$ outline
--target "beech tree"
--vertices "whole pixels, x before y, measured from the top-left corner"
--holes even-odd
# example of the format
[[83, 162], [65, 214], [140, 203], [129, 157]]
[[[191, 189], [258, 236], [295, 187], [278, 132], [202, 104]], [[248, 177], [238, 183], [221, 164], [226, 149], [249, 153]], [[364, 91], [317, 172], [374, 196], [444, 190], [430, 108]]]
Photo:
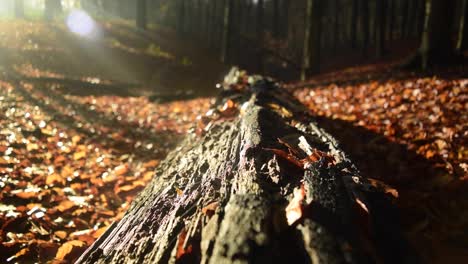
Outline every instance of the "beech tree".
[[136, 11], [136, 26], [141, 29], [146, 29], [147, 27], [147, 13], [146, 0], [137, 0], [136, 2], [137, 6]]
[[24, 0], [15, 0], [14, 5], [15, 14], [16, 18], [24, 18]]
[[455, 4], [454, 1], [436, 0], [426, 0], [425, 5], [425, 10], [424, 25], [419, 49], [411, 59], [408, 65], [420, 67], [421, 69], [425, 70], [432, 65], [437, 64], [443, 64], [449, 62], [454, 59], [455, 52], [455, 46], [452, 40], [453, 17]]
[[56, 16], [62, 13], [62, 5], [61, 0], [45, 0], [45, 5], [44, 16], [45, 20], [51, 20]]

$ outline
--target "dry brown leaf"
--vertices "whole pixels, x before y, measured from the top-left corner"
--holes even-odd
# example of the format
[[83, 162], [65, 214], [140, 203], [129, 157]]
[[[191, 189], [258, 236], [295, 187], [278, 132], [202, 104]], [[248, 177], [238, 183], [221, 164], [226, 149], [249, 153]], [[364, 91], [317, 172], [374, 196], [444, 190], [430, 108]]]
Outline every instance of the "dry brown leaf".
[[219, 202], [213, 202], [202, 208], [202, 213], [210, 217], [214, 214], [219, 205]]
[[69, 200], [65, 200], [63, 201], [55, 208], [61, 212], [64, 212], [72, 208], [77, 205], [75, 203]]
[[152, 168], [156, 167], [159, 163], [159, 160], [151, 160], [147, 162], [143, 165], [143, 167], [149, 169], [147, 168]]
[[55, 234], [54, 235], [59, 238], [61, 239], [65, 239], [67, 236], [67, 232], [65, 231], [57, 231], [53, 233]]
[[78, 151], [80, 152], [75, 152], [73, 156], [74, 161], [75, 160], [79, 160], [85, 157], [86, 157], [86, 152], [84, 151]]
[[70, 261], [74, 259], [79, 256], [80, 253], [83, 252], [86, 247], [86, 243], [82, 241], [77, 240], [73, 240], [65, 243], [59, 248], [55, 257], [58, 260], [65, 260]]
[[59, 175], [55, 173], [52, 174], [47, 176], [46, 179], [46, 184], [49, 185], [54, 185], [52, 184], [57, 183], [64, 184], [66, 180]]
[[114, 173], [119, 176], [121, 176], [125, 174], [129, 171], [129, 166], [126, 164], [125, 164], [117, 166], [114, 170]]
[[92, 236], [96, 239], [100, 237], [108, 228], [110, 226], [108, 226], [100, 228], [93, 232]]
[[303, 216], [303, 202], [305, 198], [305, 189], [303, 185], [301, 187], [294, 189], [293, 199], [291, 200], [285, 210], [286, 214], [286, 218], [289, 225], [293, 224]]
[[185, 226], [180, 233], [179, 233], [177, 245], [176, 259], [180, 259], [183, 255], [190, 254], [192, 251], [192, 246], [190, 245], [184, 247], [185, 241], [187, 237], [187, 232], [185, 228]]

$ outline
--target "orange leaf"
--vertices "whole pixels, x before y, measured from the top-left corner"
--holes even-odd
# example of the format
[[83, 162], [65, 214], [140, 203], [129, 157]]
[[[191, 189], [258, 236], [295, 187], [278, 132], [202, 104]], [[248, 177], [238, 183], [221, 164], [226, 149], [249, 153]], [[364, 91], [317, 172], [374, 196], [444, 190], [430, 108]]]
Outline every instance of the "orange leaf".
[[151, 160], [147, 162], [142, 166], [145, 168], [152, 168], [156, 167], [159, 163], [159, 160]]
[[79, 160], [85, 157], [86, 157], [86, 153], [85, 151], [81, 151], [79, 152], [75, 152], [73, 156], [74, 160]]
[[76, 205], [75, 203], [69, 200], [64, 200], [66, 201], [62, 201], [56, 208], [61, 212], [62, 212], [66, 211], [70, 209]]
[[65, 231], [57, 231], [53, 233], [55, 234], [54, 235], [59, 238], [61, 239], [65, 239], [67, 236], [67, 232]]
[[107, 227], [103, 227], [98, 229], [93, 233], [93, 237], [96, 239], [100, 237], [108, 228], [110, 226], [105, 226]]
[[114, 169], [114, 173], [119, 176], [126, 174], [129, 170], [129, 168], [127, 164], [123, 164], [118, 166]]
[[202, 213], [210, 217], [214, 214], [216, 210], [219, 205], [219, 203], [217, 202], [213, 202], [202, 208]]
[[273, 152], [276, 155], [286, 160], [300, 168], [303, 169], [303, 163], [294, 156], [282, 150], [278, 149], [265, 148], [265, 150], [269, 150]]
[[86, 247], [86, 243], [82, 241], [77, 240], [73, 240], [65, 243], [59, 248], [55, 257], [58, 260], [66, 260], [70, 261], [75, 259], [76, 258], [84, 251]]
[[185, 241], [187, 237], [187, 232], [185, 228], [183, 228], [178, 237], [176, 259], [180, 259], [183, 255], [190, 254], [192, 251], [192, 246], [190, 245], [186, 247], [188, 248], [184, 248]]
[[288, 205], [285, 210], [286, 212], [286, 218], [289, 225], [291, 225], [301, 218], [303, 214], [303, 206], [302, 204], [305, 198], [305, 189], [303, 185], [301, 187], [294, 190], [294, 194], [293, 198]]

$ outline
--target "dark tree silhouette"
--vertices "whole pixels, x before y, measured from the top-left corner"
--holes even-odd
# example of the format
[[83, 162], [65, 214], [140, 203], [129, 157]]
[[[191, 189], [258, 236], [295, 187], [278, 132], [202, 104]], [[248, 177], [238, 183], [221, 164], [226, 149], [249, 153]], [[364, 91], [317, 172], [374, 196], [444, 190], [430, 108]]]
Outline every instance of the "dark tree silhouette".
[[437, 0], [426, 0], [425, 5], [425, 12], [424, 23], [420, 46], [418, 50], [405, 65], [411, 67], [418, 67], [424, 70], [428, 69], [430, 66], [438, 64], [444, 64], [452, 61], [455, 57], [455, 46], [452, 40], [453, 17], [454, 13], [455, 3], [454, 1]]
[[137, 0], [136, 3], [137, 3], [136, 14], [136, 24], [138, 28], [142, 29], [146, 29], [147, 27], [147, 6], [146, 0]]

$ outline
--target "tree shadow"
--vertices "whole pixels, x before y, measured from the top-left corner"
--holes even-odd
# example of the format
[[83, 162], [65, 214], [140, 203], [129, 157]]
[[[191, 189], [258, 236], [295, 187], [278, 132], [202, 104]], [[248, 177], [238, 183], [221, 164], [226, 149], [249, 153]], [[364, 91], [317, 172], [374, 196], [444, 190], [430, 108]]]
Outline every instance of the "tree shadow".
[[317, 123], [339, 141], [341, 147], [360, 171], [363, 176], [381, 180], [397, 188], [400, 197], [397, 202], [400, 212], [400, 221], [410, 242], [417, 250], [426, 263], [441, 263], [448, 258], [458, 263], [465, 263], [468, 258], [466, 252], [468, 221], [463, 215], [468, 211], [468, 202], [466, 198], [468, 191], [468, 182], [454, 178], [445, 168], [438, 167], [431, 161], [411, 150], [405, 145], [390, 141], [385, 136], [354, 125], [350, 122], [322, 117], [316, 117]]
[[[105, 113], [90, 109], [87, 105], [77, 103], [66, 98], [62, 93], [44, 85], [36, 85], [32, 88], [35, 92], [25, 88], [23, 83], [16, 82], [15, 85], [17, 91], [23, 96], [25, 100], [38, 107], [51, 116], [53, 120], [70, 129], [75, 131], [80, 134], [85, 135], [95, 144], [104, 148], [110, 148], [122, 154], [129, 153], [134, 153], [136, 158], [140, 160], [148, 160], [157, 158], [162, 159], [166, 154], [167, 150], [173, 148], [182, 137], [173, 131], [157, 131], [147, 128], [141, 128], [132, 123], [118, 119]], [[151, 144], [152, 148], [147, 148], [148, 144]], [[43, 95], [38, 95], [38, 92]]]

